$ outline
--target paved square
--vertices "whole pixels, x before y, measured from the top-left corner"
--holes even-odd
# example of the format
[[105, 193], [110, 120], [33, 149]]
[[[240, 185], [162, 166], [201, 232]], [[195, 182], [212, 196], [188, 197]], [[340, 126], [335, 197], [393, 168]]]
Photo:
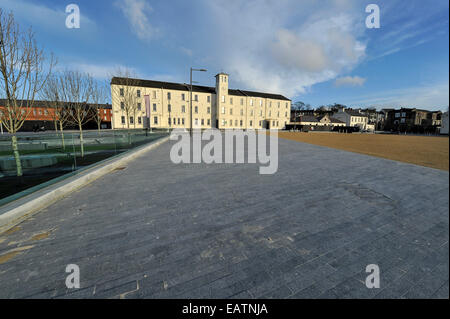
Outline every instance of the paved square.
[[[278, 173], [274, 175], [258, 175], [259, 165], [249, 164], [208, 165], [204, 164], [174, 165], [169, 160], [170, 142], [130, 163], [126, 169], [115, 171], [49, 207], [0, 237], [0, 298], [119, 298], [437, 298], [449, 298], [449, 172], [280, 139]], [[65, 267], [70, 263], [78, 264], [81, 274], [81, 289], [69, 291], [65, 285]], [[378, 290], [365, 287], [365, 266], [376, 263], [380, 268], [381, 286]]]

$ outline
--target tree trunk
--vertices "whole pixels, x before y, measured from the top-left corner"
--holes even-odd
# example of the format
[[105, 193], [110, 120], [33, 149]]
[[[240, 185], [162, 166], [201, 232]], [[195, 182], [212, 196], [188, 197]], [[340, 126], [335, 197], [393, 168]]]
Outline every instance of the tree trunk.
[[65, 149], [65, 141], [64, 137], [63, 128], [62, 122], [59, 122], [61, 135], [62, 145], [63, 149]]
[[80, 138], [80, 145], [81, 157], [84, 157], [84, 152], [83, 137], [83, 133], [81, 124], [79, 124]]
[[12, 147], [16, 164], [17, 174], [18, 178], [19, 177], [23, 175], [19, 151], [18, 147], [17, 138], [15, 135], [12, 135]]

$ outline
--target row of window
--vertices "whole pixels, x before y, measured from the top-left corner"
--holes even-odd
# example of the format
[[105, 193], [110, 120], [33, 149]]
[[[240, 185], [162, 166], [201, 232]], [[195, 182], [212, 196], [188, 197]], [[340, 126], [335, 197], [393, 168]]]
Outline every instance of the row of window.
[[[186, 94], [182, 92], [181, 97], [181, 101], [186, 101]], [[170, 100], [172, 99], [172, 94], [171, 92], [167, 92], [167, 99]], [[196, 94], [194, 95], [193, 96], [193, 101], [198, 102], [198, 95]], [[124, 96], [124, 89], [120, 87], [120, 96]], [[138, 89], [136, 92], [137, 92], [137, 97], [140, 98], [141, 96], [141, 90]], [[211, 103], [211, 96], [207, 95], [207, 103]], [[250, 106], [254, 106], [254, 100], [250, 98], [249, 104], [250, 102]], [[153, 90], [153, 98], [156, 99], [157, 97], [157, 92]], [[229, 101], [230, 105], [233, 105], [233, 97], [230, 97]], [[240, 105], [244, 105], [244, 99], [240, 97]], [[263, 106], [263, 100], [259, 99], [259, 106]], [[225, 102], [225, 96], [222, 96], [221, 99], [224, 104]], [[285, 104], [286, 108], [288, 108], [290, 103], [286, 102]], [[269, 101], [269, 107], [272, 107], [272, 101]], [[277, 105], [279, 109], [280, 107], [280, 102], [277, 102]]]
[[[224, 114], [226, 114], [226, 108], [224, 107], [221, 108], [221, 113]], [[229, 110], [229, 114], [232, 115], [233, 115], [233, 110], [231, 107]], [[240, 115], [243, 116], [244, 114], [244, 110], [242, 109], [240, 109]], [[252, 110], [254, 109], [250, 110], [250, 116], [254, 116], [254, 111]], [[261, 109], [259, 112], [259, 116], [263, 117], [263, 112]], [[268, 116], [271, 117], [272, 115], [272, 113], [269, 109]], [[280, 117], [280, 113], [278, 110], [277, 115], [277, 117]], [[285, 112], [285, 117], [288, 117], [288, 112]]]
[[[249, 101], [250, 106], [254, 106], [254, 100], [251, 98]], [[225, 96], [222, 96], [221, 99], [222, 103], [226, 103], [226, 99]], [[233, 105], [233, 97], [230, 97], [229, 100], [229, 104], [232, 105]], [[240, 98], [240, 105], [243, 106], [244, 104], [244, 99], [242, 98]], [[262, 107], [263, 105], [263, 100], [259, 99], [259, 106]], [[279, 109], [281, 104], [281, 103], [278, 100], [277, 105]], [[286, 102], [285, 105], [286, 108], [288, 108], [290, 103]], [[269, 101], [269, 107], [272, 107], [272, 101]]]
[[[228, 126], [232, 127], [233, 125], [233, 120], [228, 121], [224, 119], [222, 119], [221, 122], [221, 126], [223, 127]], [[243, 120], [235, 120], [234, 122], [234, 126], [237, 127], [239, 123], [240, 128], [241, 127], [243, 127]], [[272, 121], [272, 126], [274, 127], [278, 127], [279, 125], [279, 121]], [[253, 127], [253, 120], [250, 120], [249, 122], [249, 126], [252, 127]], [[259, 127], [263, 127], [263, 121], [260, 120], [259, 123]], [[286, 120], [285, 122], [285, 126], [287, 124]]]
[[[126, 124], [126, 120], [125, 116], [121, 116], [121, 122], [123, 125]], [[134, 124], [134, 118], [132, 115], [129, 119], [129, 123], [132, 124]], [[138, 123], [138, 124], [142, 124], [142, 119], [141, 117], [137, 117]], [[106, 121], [106, 116], [105, 119]]]
[[[137, 89], [136, 94], [136, 95], [139, 99], [141, 96], [141, 90], [139, 89]], [[120, 96], [122, 96], [123, 98], [124, 94], [124, 88], [120, 88], [119, 92]]]
[[351, 117], [351, 122], [367, 122], [367, 118], [363, 117]]

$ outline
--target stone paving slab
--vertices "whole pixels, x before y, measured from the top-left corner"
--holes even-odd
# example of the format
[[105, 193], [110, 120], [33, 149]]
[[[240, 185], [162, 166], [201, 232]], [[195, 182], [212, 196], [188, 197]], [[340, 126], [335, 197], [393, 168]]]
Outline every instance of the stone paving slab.
[[[278, 173], [271, 175], [259, 175], [259, 166], [255, 164], [172, 164], [169, 159], [170, 142], [128, 163], [127, 169], [115, 171], [70, 195], [0, 236], [0, 298], [449, 298], [449, 176], [448, 172], [292, 141], [280, 140]], [[71, 263], [79, 264], [81, 275], [81, 288], [77, 290], [65, 288], [65, 266]], [[365, 287], [365, 267], [369, 264], [380, 265], [381, 286], [378, 290]]]

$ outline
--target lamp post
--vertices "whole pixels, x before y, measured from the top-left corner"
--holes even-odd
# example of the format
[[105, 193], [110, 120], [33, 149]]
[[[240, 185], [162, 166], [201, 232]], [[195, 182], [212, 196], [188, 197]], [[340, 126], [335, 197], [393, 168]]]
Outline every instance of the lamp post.
[[193, 91], [192, 85], [193, 81], [192, 80], [192, 75], [193, 71], [206, 72], [208, 71], [205, 69], [196, 69], [191, 67], [190, 70], [190, 134], [192, 137], [193, 131], [193, 121], [192, 102], [192, 89]]

